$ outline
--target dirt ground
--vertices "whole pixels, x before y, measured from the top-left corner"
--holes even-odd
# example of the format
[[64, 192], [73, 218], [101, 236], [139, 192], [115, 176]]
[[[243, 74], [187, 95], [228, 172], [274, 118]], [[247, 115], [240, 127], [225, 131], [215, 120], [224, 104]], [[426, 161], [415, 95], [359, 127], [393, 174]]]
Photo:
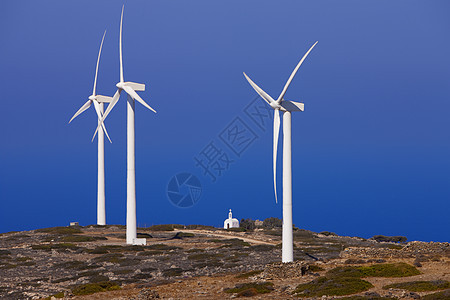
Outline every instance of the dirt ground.
[[[294, 255], [296, 262], [306, 265], [319, 265], [324, 270], [289, 277], [256, 275], [248, 278], [238, 278], [237, 275], [254, 270], [267, 270], [267, 266], [279, 262], [281, 254], [281, 234], [274, 231], [258, 231], [249, 233], [202, 229], [194, 230], [185, 229], [166, 232], [157, 232], [141, 229], [140, 233], [151, 235], [146, 246], [136, 249], [125, 246], [125, 230], [119, 226], [112, 225], [104, 228], [86, 226], [74, 235], [68, 234], [44, 233], [40, 231], [32, 231], [0, 234], [0, 299], [37, 299], [61, 292], [67, 293], [66, 299], [101, 299], [136, 300], [155, 299], [148, 295], [158, 295], [160, 299], [235, 299], [236, 294], [225, 293], [225, 289], [234, 288], [237, 284], [270, 281], [274, 288], [270, 293], [256, 295], [251, 299], [294, 299], [293, 292], [299, 284], [310, 282], [335, 267], [356, 265], [348, 261], [355, 261], [360, 265], [369, 265], [378, 262], [403, 262], [413, 265], [420, 258], [420, 275], [400, 278], [366, 278], [374, 287], [360, 294], [373, 293], [400, 299], [413, 299], [405, 290], [383, 290], [383, 286], [393, 283], [423, 280], [450, 280], [450, 248], [448, 243], [433, 243], [411, 242], [406, 244], [380, 243], [355, 237], [327, 236], [304, 230], [294, 231]], [[84, 296], [73, 296], [70, 291], [73, 287], [92, 282], [98, 277], [121, 283], [121, 290], [105, 292]], [[73, 238], [80, 235], [101, 238], [82, 242], [73, 242], [72, 248], [47, 250], [48, 246], [59, 245], [66, 238]], [[179, 230], [191, 237], [175, 238]], [[422, 292], [415, 296], [421, 296], [434, 292]], [[339, 297], [325, 297], [321, 299], [335, 299]], [[179, 271], [169, 276], [171, 270]], [[100, 249], [107, 252], [94, 252]], [[161, 249], [155, 246], [165, 246]]]
[[[205, 276], [175, 281], [177, 282], [150, 287], [150, 289], [157, 292], [161, 299], [171, 299], [175, 300], [182, 299], [230, 299], [234, 298], [233, 294], [224, 293], [224, 288], [231, 288], [240, 283], [249, 282], [256, 279], [251, 278], [247, 279], [242, 279], [236, 278], [236, 274], [222, 274], [214, 276]], [[415, 276], [399, 278], [364, 278], [375, 286], [366, 292], [376, 292], [382, 296], [390, 294], [392, 296], [402, 297], [402, 291], [389, 291], [381, 289], [384, 286], [393, 283], [422, 280], [438, 280], [438, 279], [450, 281], [450, 260], [439, 262], [428, 262], [424, 263], [420, 270], [422, 274]], [[317, 276], [307, 275], [299, 278], [268, 280], [274, 284], [274, 291], [270, 293], [251, 297], [253, 299], [299, 299], [291, 294], [298, 284], [309, 282]], [[74, 297], [73, 299], [87, 300], [116, 299], [125, 299], [137, 296], [142, 287], [138, 288], [131, 285], [120, 291], [116, 291], [85, 296]], [[323, 266], [325, 270], [318, 273], [324, 274], [329, 269], [339, 266], [346, 265], [337, 261], [324, 264]], [[412, 264], [412, 260], [391, 260], [390, 262], [397, 262], [401, 261]], [[422, 296], [433, 292], [423, 292], [418, 294]], [[321, 299], [330, 299], [334, 297], [324, 297]]]

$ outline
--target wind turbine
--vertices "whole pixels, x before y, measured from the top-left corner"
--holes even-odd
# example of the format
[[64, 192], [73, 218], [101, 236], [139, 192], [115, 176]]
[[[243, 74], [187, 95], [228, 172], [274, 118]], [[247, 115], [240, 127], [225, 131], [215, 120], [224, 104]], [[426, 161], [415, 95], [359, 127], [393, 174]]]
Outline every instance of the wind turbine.
[[[113, 97], [112, 101], [103, 115], [101, 122], [102, 124], [119, 99], [121, 91], [125, 91], [127, 94], [127, 206], [126, 229], [126, 240], [127, 244], [144, 244], [146, 243], [145, 239], [137, 239], [136, 212], [135, 172], [135, 100], [136, 100], [147, 108], [156, 113], [156, 111], [147, 104], [135, 91], [145, 91], [145, 84], [124, 81], [122, 53], [122, 35], [123, 15], [124, 7], [122, 7], [120, 26], [119, 47], [120, 69], [120, 81], [116, 84], [117, 90]], [[101, 129], [99, 124], [96, 131]]]
[[[98, 70], [101, 53], [106, 31], [106, 29], [103, 35], [98, 55], [93, 90], [92, 95], [88, 99], [88, 100], [74, 115], [70, 120], [69, 123], [75, 118], [90, 107], [93, 103], [98, 119], [98, 126], [100, 127], [98, 130], [98, 172], [97, 203], [97, 225], [106, 225], [105, 200], [105, 182], [104, 159], [104, 132], [111, 143], [111, 140], [102, 121], [101, 122], [104, 107], [104, 103], [109, 103], [112, 101], [112, 97], [105, 96], [96, 94], [96, 90]], [[93, 135], [92, 141], [94, 140], [95, 134]]]
[[277, 203], [276, 178], [276, 167], [277, 151], [280, 123], [279, 111], [283, 112], [283, 188], [283, 215], [282, 238], [282, 262], [293, 262], [293, 233], [292, 210], [292, 172], [291, 149], [291, 112], [296, 111], [304, 111], [304, 104], [285, 100], [284, 96], [290, 84], [301, 65], [311, 51], [318, 42], [316, 42], [306, 53], [294, 69], [277, 100], [275, 100], [252, 81], [244, 72], [244, 76], [253, 88], [274, 110], [273, 168], [275, 198]]

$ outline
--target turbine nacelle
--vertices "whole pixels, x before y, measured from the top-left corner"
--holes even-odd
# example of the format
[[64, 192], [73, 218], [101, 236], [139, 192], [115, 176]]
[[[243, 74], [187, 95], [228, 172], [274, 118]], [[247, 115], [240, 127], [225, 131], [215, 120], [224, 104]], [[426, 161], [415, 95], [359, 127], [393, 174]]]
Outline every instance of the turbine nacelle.
[[268, 104], [274, 109], [283, 109], [283, 108], [278, 102], [274, 101], [273, 101]]
[[96, 101], [98, 103], [109, 103], [111, 102], [113, 98], [108, 96], [100, 95], [92, 95], [87, 98], [91, 101]]
[[277, 101], [274, 101], [268, 104], [273, 108], [273, 109], [282, 111], [283, 112], [290, 111], [288, 112], [300, 111], [304, 111], [304, 104], [302, 103], [292, 101], [284, 100], [280, 101], [280, 105]]

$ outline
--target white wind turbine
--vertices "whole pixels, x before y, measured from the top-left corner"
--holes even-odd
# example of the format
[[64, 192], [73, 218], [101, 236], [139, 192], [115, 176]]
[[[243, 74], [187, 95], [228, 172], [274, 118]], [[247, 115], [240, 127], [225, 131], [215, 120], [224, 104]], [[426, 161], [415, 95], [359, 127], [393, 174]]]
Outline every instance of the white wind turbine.
[[283, 216], [282, 239], [282, 262], [293, 262], [293, 233], [292, 210], [292, 172], [291, 149], [291, 111], [304, 111], [304, 104], [296, 102], [284, 100], [284, 96], [290, 84], [299, 68], [307, 56], [317, 43], [317, 41], [306, 53], [300, 61], [290, 76], [277, 100], [275, 100], [258, 86], [244, 73], [246, 79], [254, 89], [274, 110], [274, 129], [273, 152], [273, 170], [275, 197], [277, 202], [276, 181], [276, 167], [277, 151], [280, 123], [279, 111], [283, 112], [283, 188]]
[[[69, 123], [75, 118], [90, 107], [93, 103], [98, 119], [98, 172], [97, 203], [97, 225], [106, 225], [105, 198], [105, 182], [104, 159], [104, 134], [105, 132], [110, 142], [111, 141], [104, 125], [101, 121], [104, 107], [104, 103], [110, 103], [112, 99], [111, 97], [96, 94], [96, 90], [98, 70], [102, 47], [106, 32], [105, 29], [98, 54], [95, 77], [92, 95], [87, 99], [89, 99], [74, 115], [70, 120]], [[95, 133], [92, 140], [95, 138]]]
[[[123, 16], [124, 6], [122, 9], [120, 25], [119, 47], [120, 69], [120, 81], [116, 84], [117, 90], [113, 97], [112, 101], [103, 115], [101, 122], [102, 123], [106, 118], [119, 99], [121, 91], [125, 91], [127, 94], [127, 206], [126, 229], [126, 240], [127, 244], [144, 244], [146, 243], [145, 239], [137, 239], [136, 204], [135, 179], [135, 100], [136, 100], [147, 108], [156, 113], [156, 111], [147, 104], [135, 91], [145, 91], [145, 84], [130, 82], [124, 82], [122, 52], [122, 32]], [[100, 131], [100, 123], [96, 129]]]

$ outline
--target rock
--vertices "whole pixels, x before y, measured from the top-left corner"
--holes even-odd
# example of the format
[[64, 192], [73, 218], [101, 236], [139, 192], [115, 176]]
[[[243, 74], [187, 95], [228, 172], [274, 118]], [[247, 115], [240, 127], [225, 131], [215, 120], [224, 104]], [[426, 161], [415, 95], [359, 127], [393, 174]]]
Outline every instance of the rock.
[[148, 288], [145, 288], [141, 290], [135, 298], [132, 299], [137, 300], [141, 300], [156, 299], [160, 299], [160, 297], [158, 293]]
[[379, 294], [376, 292], [367, 292], [363, 295], [370, 298], [377, 298], [381, 297], [380, 294]]
[[306, 274], [309, 270], [309, 265], [304, 262], [300, 261], [289, 263], [274, 263], [266, 265], [265, 270], [261, 273], [260, 277], [266, 279], [289, 278], [293, 278], [300, 277]]
[[[402, 249], [381, 248], [371, 247], [349, 247], [344, 250], [340, 254], [342, 258], [351, 257], [358, 257], [362, 258], [371, 257], [404, 258], [412, 258], [421, 256], [426, 255], [430, 255], [439, 254], [441, 255], [450, 250], [450, 243], [446, 242], [441, 243], [439, 242], [427, 242], [413, 241], [404, 245]], [[392, 245], [391, 243], [388, 244]]]

